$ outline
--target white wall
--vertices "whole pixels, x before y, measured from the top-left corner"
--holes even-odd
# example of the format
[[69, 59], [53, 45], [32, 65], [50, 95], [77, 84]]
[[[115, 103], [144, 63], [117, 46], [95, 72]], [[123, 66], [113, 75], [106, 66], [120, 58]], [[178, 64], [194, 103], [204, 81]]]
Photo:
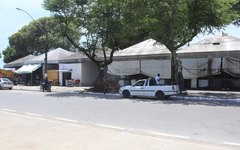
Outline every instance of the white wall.
[[82, 64], [80, 63], [77, 63], [73, 64], [59, 64], [59, 79], [60, 85], [63, 85], [62, 80], [63, 76], [62, 78], [62, 72], [69, 70], [71, 70], [71, 78], [75, 80], [79, 80], [81, 81], [82, 76], [81, 71], [82, 73], [81, 69], [82, 71]]
[[71, 70], [71, 78], [75, 80], [80, 80], [80, 85], [83, 86], [91, 86], [93, 85], [95, 81], [98, 76], [98, 70], [95, 64], [91, 63], [75, 63], [73, 64], [59, 64], [59, 79], [60, 85], [63, 85], [62, 80], [62, 72], [64, 71]]

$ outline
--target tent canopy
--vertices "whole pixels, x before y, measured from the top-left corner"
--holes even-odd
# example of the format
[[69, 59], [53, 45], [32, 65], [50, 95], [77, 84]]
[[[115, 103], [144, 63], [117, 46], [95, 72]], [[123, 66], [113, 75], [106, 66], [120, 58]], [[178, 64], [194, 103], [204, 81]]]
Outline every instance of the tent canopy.
[[[63, 58], [71, 55], [75, 53], [71, 52], [70, 52], [61, 48], [57, 48], [57, 49], [52, 50], [47, 53], [47, 58], [48, 64], [57, 64], [59, 63], [59, 59], [60, 60]], [[29, 59], [29, 60], [24, 63], [26, 64], [38, 64], [42, 63], [41, 64], [45, 63], [45, 54], [40, 54], [42, 55], [37, 56], [32, 59]]]
[[214, 58], [225, 57], [234, 57], [238, 56], [239, 57], [240, 44], [240, 40], [239, 38], [227, 35], [214, 35], [216, 36], [211, 36], [203, 40], [186, 47], [181, 48], [178, 52], [177, 52], [179, 56], [182, 56], [186, 58], [188, 56], [191, 58], [193, 58], [193, 56], [197, 56], [200, 58], [210, 57]]
[[[143, 74], [149, 76], [155, 77], [156, 74], [160, 73], [161, 69], [165, 68], [164, 69], [164, 72], [161, 73], [161, 77], [169, 77], [170, 70], [171, 64], [170, 59], [165, 59], [170, 57], [171, 55], [170, 51], [163, 45], [153, 39], [149, 39], [132, 46], [114, 53], [114, 57], [115, 61], [108, 66], [108, 72], [109, 74], [118, 75], [126, 75]], [[120, 60], [121, 57], [125, 59]]]
[[118, 51], [114, 53], [114, 56], [125, 56], [148, 55], [165, 54], [170, 54], [170, 52], [166, 47], [155, 40], [153, 39], [149, 39], [142, 42], [136, 44], [125, 49]]
[[30, 65], [24, 65], [16, 71], [14, 72], [17, 74], [28, 74], [33, 72], [42, 66], [40, 65], [42, 64], [32, 64], [34, 65], [28, 64]]
[[11, 68], [20, 67], [24, 65], [26, 61], [30, 60], [28, 59], [33, 59], [35, 56], [36, 58], [36, 56], [29, 54], [31, 55], [28, 55], [19, 59], [16, 60], [8, 63], [4, 65], [4, 68]]
[[[182, 48], [177, 52], [181, 59], [182, 65], [182, 70], [184, 78], [186, 79], [202, 77], [216, 75], [221, 73], [221, 71], [225, 72], [233, 76], [238, 77], [240, 76], [240, 57], [239, 53], [240, 49], [240, 39], [232, 36], [224, 35], [218, 35], [203, 40], [190, 46]], [[166, 59], [162, 56], [167, 54], [171, 55], [169, 51], [160, 44], [156, 45], [156, 41], [149, 39], [133, 46], [125, 49], [116, 53], [114, 56], [118, 57], [123, 55], [124, 59], [118, 59], [108, 66], [108, 73], [116, 75], [127, 75], [142, 74], [154, 77], [157, 73], [161, 73], [161, 78], [165, 78], [167, 79], [171, 78], [171, 57]], [[125, 58], [132, 55], [131, 59]], [[140, 55], [144, 55], [144, 57], [137, 57]], [[148, 55], [152, 57], [145, 57]]]

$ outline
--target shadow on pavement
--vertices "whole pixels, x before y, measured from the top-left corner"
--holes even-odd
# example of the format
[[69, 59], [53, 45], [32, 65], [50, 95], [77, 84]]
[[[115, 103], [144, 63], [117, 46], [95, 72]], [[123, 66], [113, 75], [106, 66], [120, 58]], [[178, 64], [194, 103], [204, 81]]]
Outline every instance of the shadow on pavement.
[[[225, 98], [226, 94], [224, 94], [218, 93], [218, 96], [212, 97], [214, 96], [211, 92], [209, 97], [208, 93], [204, 93], [203, 93], [198, 99], [196, 95], [194, 99], [192, 99], [185, 97], [175, 98], [171, 98], [167, 100], [157, 100], [153, 98], [135, 98], [125, 99], [118, 95], [114, 95], [90, 93], [72, 92], [54, 92], [50, 93], [47, 93], [46, 96], [53, 97], [60, 97], [58, 98], [65, 97], [78, 97], [82, 99], [85, 98], [93, 98], [99, 100], [115, 100], [113, 101], [120, 100], [131, 100], [133, 103], [144, 102], [155, 104], [166, 104], [171, 105], [175, 104], [186, 105], [195, 105], [216, 106], [223, 106], [230, 107], [228, 106], [235, 107], [240, 107], [240, 101], [234, 101], [221, 99], [217, 100], [216, 98], [220, 96], [222, 96], [222, 98]], [[202, 98], [204, 96], [203, 94], [207, 94], [205, 95], [207, 98], [215, 98], [215, 100], [206, 99]], [[235, 95], [237, 99], [238, 97], [239, 99], [239, 95]], [[231, 98], [233, 96], [235, 96], [231, 94]]]
[[184, 99], [176, 99], [172, 98], [167, 100], [163, 100], [147, 99], [143, 98], [141, 99], [137, 98], [133, 98], [133, 101], [136, 102], [151, 102], [157, 104], [161, 104], [159, 103], [171, 105], [177, 104], [184, 105], [197, 105], [214, 106], [214, 107], [217, 106], [236, 107], [240, 107], [240, 101], [221, 100], [198, 99], [193, 99], [195, 100], [189, 99], [190, 100]]
[[195, 93], [190, 95], [193, 96], [202, 96], [210, 98], [214, 98], [225, 99], [223, 98], [228, 99], [239, 99], [240, 97], [239, 93], [235, 94], [237, 93], [231, 93], [222, 91], [222, 93], [203, 92], [201, 92]]
[[53, 97], [60, 97], [58, 98], [65, 97], [75, 97], [84, 98], [88, 97], [101, 100], [101, 99], [114, 100], [119, 100], [120, 98], [120, 97], [116, 95], [117, 96], [112, 95], [98, 94], [80, 93], [82, 92], [54, 92], [50, 93], [47, 93], [46, 96]]
[[190, 105], [199, 105], [214, 106], [225, 106], [230, 107], [228, 106], [235, 107], [240, 107], [240, 102], [235, 101], [223, 100], [166, 100], [168, 101], [163, 101], [164, 104], [175, 104]]

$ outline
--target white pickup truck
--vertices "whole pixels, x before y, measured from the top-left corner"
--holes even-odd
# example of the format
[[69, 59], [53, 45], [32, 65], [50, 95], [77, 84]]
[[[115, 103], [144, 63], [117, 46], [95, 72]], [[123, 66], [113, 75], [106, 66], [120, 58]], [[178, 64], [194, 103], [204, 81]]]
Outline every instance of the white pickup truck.
[[154, 97], [158, 99], [161, 99], [168, 98], [172, 95], [176, 95], [180, 93], [179, 86], [177, 85], [156, 85], [156, 82], [154, 78], [148, 78], [150, 79], [145, 79], [139, 80], [132, 85], [122, 87], [119, 89], [119, 93], [125, 98], [129, 98], [134, 96], [147, 97]]

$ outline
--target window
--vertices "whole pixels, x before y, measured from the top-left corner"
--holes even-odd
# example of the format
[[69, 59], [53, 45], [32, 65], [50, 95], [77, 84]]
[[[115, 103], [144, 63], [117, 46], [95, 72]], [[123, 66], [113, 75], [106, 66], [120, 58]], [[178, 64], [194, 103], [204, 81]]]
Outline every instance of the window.
[[143, 80], [137, 82], [132, 86], [144, 86], [145, 81]]

